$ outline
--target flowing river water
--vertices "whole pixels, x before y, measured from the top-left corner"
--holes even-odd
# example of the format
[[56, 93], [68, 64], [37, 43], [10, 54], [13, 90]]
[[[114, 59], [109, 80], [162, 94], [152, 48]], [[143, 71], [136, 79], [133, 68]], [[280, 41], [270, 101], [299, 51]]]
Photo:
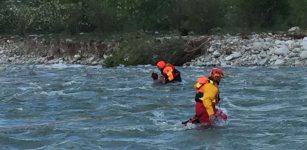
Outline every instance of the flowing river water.
[[266, 149], [275, 150], [306, 149], [307, 145], [307, 67], [227, 67], [223, 68], [225, 76], [220, 86], [222, 101], [220, 107], [227, 112], [229, 119], [225, 124], [207, 129], [199, 129], [192, 126], [182, 126], [181, 122], [193, 116], [194, 94], [192, 87], [197, 77], [201, 75], [207, 75], [211, 68], [207, 67], [176, 67], [181, 71], [183, 82], [179, 84], [167, 85], [153, 85], [150, 76], [151, 71], [157, 71], [154, 66], [140, 66], [109, 68], [74, 65], [55, 64], [57, 65], [0, 65], [0, 149], [31, 149], [35, 150], [56, 149], [134, 149], [182, 149], [243, 150]]

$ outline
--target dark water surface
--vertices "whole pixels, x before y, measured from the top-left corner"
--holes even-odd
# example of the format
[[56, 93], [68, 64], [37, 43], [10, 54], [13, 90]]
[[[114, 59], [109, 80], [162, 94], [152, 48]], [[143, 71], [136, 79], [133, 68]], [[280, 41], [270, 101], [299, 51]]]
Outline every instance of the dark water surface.
[[0, 149], [51, 149], [148, 149], [188, 149], [239, 150], [268, 149], [272, 150], [307, 149], [307, 68], [299, 67], [236, 67], [223, 68], [226, 75], [220, 86], [222, 101], [221, 106], [229, 116], [229, 121], [225, 125], [204, 130], [196, 129], [192, 126], [184, 127], [180, 123], [192, 116], [194, 111], [193, 104], [194, 92], [192, 87], [196, 77], [202, 75], [208, 75], [210, 68], [204, 67], [177, 67], [182, 73], [183, 83], [179, 85], [156, 86], [151, 84], [150, 71], [156, 71], [153, 66], [144, 66], [109, 68], [69, 65], [1, 65], [0, 73]]

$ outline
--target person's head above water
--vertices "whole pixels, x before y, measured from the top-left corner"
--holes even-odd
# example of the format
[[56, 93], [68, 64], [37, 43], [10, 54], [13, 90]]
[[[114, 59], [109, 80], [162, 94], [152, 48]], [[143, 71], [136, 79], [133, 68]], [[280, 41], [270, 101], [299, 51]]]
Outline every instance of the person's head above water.
[[214, 80], [218, 82], [222, 79], [224, 75], [222, 70], [218, 68], [212, 68], [210, 72], [210, 77]]
[[157, 80], [158, 78], [158, 74], [153, 72], [151, 75], [151, 76], [153, 80]]

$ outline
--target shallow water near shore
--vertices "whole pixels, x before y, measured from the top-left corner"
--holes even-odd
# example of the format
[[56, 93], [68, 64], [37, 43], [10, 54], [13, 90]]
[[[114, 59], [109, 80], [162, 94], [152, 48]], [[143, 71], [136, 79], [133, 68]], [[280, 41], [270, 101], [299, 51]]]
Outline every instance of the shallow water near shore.
[[153, 85], [150, 76], [151, 71], [158, 71], [152, 66], [143, 66], [108, 68], [88, 66], [55, 64], [57, 65], [0, 65], [0, 149], [237, 149], [241, 150], [252, 149], [303, 149], [307, 147], [307, 67], [231, 67], [223, 68], [226, 75], [220, 86], [222, 101], [220, 107], [227, 112], [230, 120], [224, 125], [203, 130], [182, 126], [181, 122], [193, 116], [193, 103], [194, 93], [192, 86], [197, 76], [209, 74], [210, 67], [176, 67], [181, 71], [183, 80], [182, 84], [168, 85]]

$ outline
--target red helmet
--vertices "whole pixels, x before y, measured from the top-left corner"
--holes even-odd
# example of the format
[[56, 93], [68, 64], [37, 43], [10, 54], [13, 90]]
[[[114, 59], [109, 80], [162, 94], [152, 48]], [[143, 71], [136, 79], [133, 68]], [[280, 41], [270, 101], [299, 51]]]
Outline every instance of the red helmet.
[[159, 69], [163, 69], [164, 68], [166, 64], [165, 61], [161, 60], [157, 62], [156, 65]]
[[218, 68], [212, 68], [210, 73], [210, 77], [211, 77], [216, 81], [220, 81], [221, 77], [222, 79], [224, 75], [222, 70]]

